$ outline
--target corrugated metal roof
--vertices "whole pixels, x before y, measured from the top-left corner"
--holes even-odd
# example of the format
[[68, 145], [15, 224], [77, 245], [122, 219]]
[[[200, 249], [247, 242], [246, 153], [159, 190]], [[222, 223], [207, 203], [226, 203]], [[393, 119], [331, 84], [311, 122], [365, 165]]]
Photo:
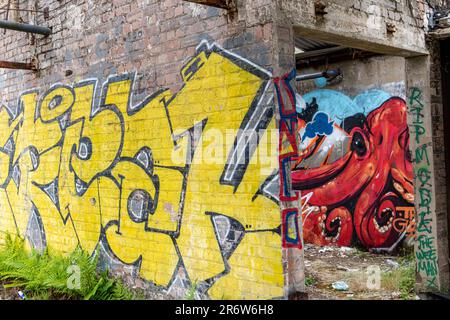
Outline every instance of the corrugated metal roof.
[[334, 47], [336, 47], [336, 45], [325, 42], [314, 40], [309, 39], [301, 37], [296, 37], [295, 40], [295, 46], [299, 49], [305, 52], [313, 51], [323, 49]]

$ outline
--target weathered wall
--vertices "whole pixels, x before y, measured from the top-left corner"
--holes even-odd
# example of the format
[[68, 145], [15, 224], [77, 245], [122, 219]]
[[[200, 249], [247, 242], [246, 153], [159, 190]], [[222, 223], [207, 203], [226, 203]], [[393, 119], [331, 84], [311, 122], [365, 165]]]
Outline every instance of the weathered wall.
[[[39, 62], [39, 73], [0, 70], [2, 94], [0, 156], [1, 173], [0, 229], [27, 237], [38, 248], [48, 246], [67, 252], [79, 243], [87, 250], [101, 249], [102, 261], [179, 296], [196, 281], [199, 296], [205, 294], [212, 298], [257, 298], [288, 297], [303, 289], [301, 237], [297, 232], [302, 220], [291, 208], [299, 201], [296, 194], [279, 186], [290, 178], [289, 163], [297, 150], [292, 130], [292, 94], [288, 73], [294, 65], [293, 35], [313, 35], [318, 39], [382, 53], [410, 56], [427, 53], [423, 29], [424, 15], [423, 1], [412, 1], [412, 9], [405, 0], [326, 0], [326, 16], [315, 16], [313, 0], [272, 0], [239, 1], [237, 14], [178, 0], [93, 1], [89, 0], [19, 0], [21, 8], [50, 8], [50, 15], [23, 13], [13, 16], [19, 20], [53, 27], [53, 35], [46, 38], [8, 31], [0, 39], [3, 60]], [[426, 86], [427, 67], [408, 76], [407, 88]], [[220, 163], [241, 148], [251, 152], [237, 166]], [[244, 134], [231, 133], [229, 139], [214, 140], [225, 132], [243, 128]], [[261, 141], [246, 143], [245, 135], [253, 137], [261, 132]], [[345, 95], [353, 97], [360, 92], [356, 86]], [[258, 157], [264, 148], [273, 151], [265, 158]], [[386, 23], [391, 23], [397, 31], [388, 34]], [[202, 150], [206, 150], [210, 161], [205, 163]], [[281, 164], [283, 169], [281, 179], [276, 174]], [[279, 92], [274, 89], [276, 83], [281, 84]]]
[[408, 122], [410, 127], [412, 157], [414, 165], [415, 191], [417, 221], [415, 249], [417, 276], [417, 287], [418, 292], [439, 291], [445, 291], [448, 287], [448, 258], [445, 238], [441, 238], [445, 224], [438, 216], [440, 211], [437, 207], [437, 199], [442, 196], [436, 197], [437, 193], [439, 177], [436, 168], [436, 162], [435, 153], [440, 151], [436, 147], [436, 133], [434, 128], [431, 99], [432, 93], [430, 72], [431, 60], [429, 56], [407, 59]]
[[[418, 187], [422, 194], [420, 199], [422, 203], [429, 203], [434, 206], [436, 217], [436, 224], [434, 229], [427, 225], [427, 220], [430, 216], [428, 211], [422, 210], [424, 223], [420, 227], [419, 231], [423, 233], [420, 250], [418, 255], [422, 277], [430, 281], [423, 281], [423, 288], [429, 286], [433, 287], [438, 283], [443, 291], [448, 290], [450, 286], [449, 274], [448, 229], [448, 210], [447, 203], [448, 181], [446, 171], [446, 147], [444, 139], [445, 132], [443, 97], [440, 48], [439, 41], [430, 38], [427, 42], [430, 53], [430, 59], [428, 67], [430, 72], [430, 81], [429, 85], [430, 99], [428, 103], [421, 106], [419, 98], [410, 100], [415, 107], [414, 114], [420, 113], [430, 118], [431, 128], [424, 126], [425, 130], [414, 128], [419, 141], [423, 141], [423, 137], [432, 136], [432, 141], [433, 159], [425, 160], [427, 154], [424, 150], [415, 156], [419, 159], [423, 159], [424, 167], [421, 175], [423, 183]], [[434, 247], [426, 242], [427, 237], [435, 236]], [[434, 185], [435, 193], [427, 192]], [[435, 170], [431, 171], [431, 164]], [[416, 89], [417, 94], [422, 92]]]
[[[302, 191], [304, 234], [305, 241], [323, 245], [335, 244], [343, 246], [361, 245], [370, 249], [393, 250], [405, 239], [413, 240], [414, 234], [414, 200], [412, 180], [412, 165], [410, 156], [405, 97], [405, 59], [400, 57], [380, 56], [367, 59], [345, 61], [329, 65], [330, 69], [341, 69], [343, 76], [331, 81], [321, 78], [317, 80], [299, 82], [298, 91], [304, 100], [298, 105], [299, 121], [299, 135], [303, 137], [300, 147], [301, 155], [293, 172], [294, 186]], [[322, 67], [301, 69], [301, 74], [321, 72], [326, 69]]]
[[[272, 78], [273, 65], [280, 76], [293, 65], [292, 33], [279, 32], [270, 21], [274, 10], [271, 1], [241, 2], [237, 15], [233, 17], [221, 10], [179, 1], [37, 1], [39, 9], [49, 5], [50, 19], [38, 13], [35, 23], [53, 27], [53, 34], [46, 38], [7, 31], [0, 41], [4, 59], [21, 61], [38, 58], [40, 69], [39, 73], [0, 70], [3, 105], [1, 109], [1, 139], [0, 238], [4, 239], [6, 232], [27, 237], [31, 245], [39, 249], [47, 247], [66, 252], [79, 245], [90, 253], [99, 248], [103, 261], [118, 271], [126, 271], [181, 297], [184, 290], [197, 283], [199, 297], [205, 294], [212, 298], [267, 298], [282, 297], [298, 290], [302, 286], [301, 236], [297, 233], [301, 222], [295, 214], [291, 223], [282, 224], [279, 201], [278, 144], [283, 145], [285, 137], [278, 141], [278, 111]], [[294, 276], [284, 276], [289, 257], [293, 257]], [[281, 238], [287, 232], [295, 242], [287, 243]], [[23, 21], [30, 22], [32, 14], [22, 14]], [[273, 49], [278, 44], [285, 49], [279, 52]], [[289, 209], [293, 204], [285, 203], [282, 208]], [[282, 252], [283, 242], [289, 254]]]
[[[431, 84], [431, 104], [433, 119], [433, 132], [435, 136], [435, 150], [436, 154], [435, 161], [435, 167], [437, 171], [437, 186], [436, 197], [437, 207], [438, 229], [437, 231], [438, 245], [443, 256], [450, 257], [449, 248], [449, 237], [450, 217], [448, 213], [449, 208], [450, 188], [447, 184], [450, 170], [450, 164], [446, 163], [450, 152], [449, 148], [450, 144], [448, 135], [450, 124], [444, 119], [448, 119], [449, 114], [446, 109], [444, 118], [445, 91], [447, 94], [447, 104], [448, 102], [448, 81], [445, 87], [443, 78], [448, 77], [449, 52], [444, 56], [445, 49], [440, 47], [445, 43], [431, 40], [429, 44], [432, 59], [431, 62]], [[443, 290], [450, 290], [450, 260], [444, 258], [440, 260], [440, 269], [442, 277]], [[449, 41], [447, 38], [447, 45]]]
[[[315, 80], [298, 82], [297, 88], [300, 94], [304, 94], [322, 88], [330, 89], [343, 92], [349, 96], [355, 96], [364, 91], [377, 89], [387, 91], [391, 94], [404, 98], [406, 97], [405, 88], [405, 58], [394, 56], [379, 55], [368, 58], [342, 61], [328, 64], [329, 69], [341, 69], [343, 76], [342, 81], [329, 81], [325, 87], [320, 87]], [[307, 74], [315, 72], [323, 72], [327, 67], [326, 65], [319, 67], [305, 67], [298, 70], [298, 74]]]
[[[431, 109], [437, 107], [431, 98], [436, 99], [435, 89], [438, 81], [430, 77], [431, 64], [426, 56], [429, 52], [426, 42], [427, 21], [426, 14], [431, 12], [427, 4], [436, 5], [447, 4], [447, 1], [421, 1], [389, 0], [381, 1], [359, 0], [339, 1], [327, 0], [319, 1], [325, 5], [326, 15], [316, 14], [313, 1], [281, 1], [281, 2], [284, 23], [292, 22], [297, 35], [330, 42], [342, 45], [380, 53], [408, 57], [406, 71], [406, 98], [409, 115], [407, 121], [410, 131], [410, 146], [414, 172], [413, 177], [415, 193], [416, 228], [416, 260], [419, 291], [446, 290], [449, 284], [448, 255], [448, 247], [445, 235], [448, 231], [448, 226], [445, 222], [442, 203], [443, 195], [436, 195], [435, 191], [441, 192], [445, 189], [439, 187], [442, 183], [442, 162], [437, 161], [434, 155], [436, 151], [439, 158], [442, 148], [439, 136], [439, 121], [433, 121], [436, 112]], [[436, 171], [434, 166], [437, 162]]]
[[[351, 47], [388, 54], [403, 55], [413, 55], [427, 53], [426, 49], [424, 31], [425, 9], [423, 0], [412, 1], [402, 0], [384, 0], [380, 1], [368, 0], [325, 0], [319, 1], [325, 5], [325, 15], [315, 15], [314, 1], [304, 0], [281, 0], [281, 7], [284, 15], [282, 21], [292, 22], [298, 34], [313, 37], [320, 40], [334, 42]], [[392, 33], [387, 33], [387, 24], [392, 24], [396, 31]]]

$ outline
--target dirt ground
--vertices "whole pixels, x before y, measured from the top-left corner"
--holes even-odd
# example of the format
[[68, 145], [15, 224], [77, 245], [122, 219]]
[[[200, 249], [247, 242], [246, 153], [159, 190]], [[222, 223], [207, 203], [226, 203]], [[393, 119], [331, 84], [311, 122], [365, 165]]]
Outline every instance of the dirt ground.
[[[404, 270], [413, 270], [413, 263], [400, 255], [375, 254], [353, 248], [321, 247], [305, 244], [305, 265], [306, 281], [309, 300], [320, 300], [324, 299], [331, 300], [385, 300], [418, 299], [413, 292], [405, 293], [405, 287], [414, 282], [414, 271], [406, 272]], [[335, 290], [331, 285], [338, 281], [343, 281], [348, 285], [348, 289], [344, 291]], [[377, 280], [373, 280], [374, 270], [379, 270], [380, 277], [379, 286], [375, 285]]]
[[[414, 293], [405, 293], [405, 281], [407, 284], [414, 282], [413, 271], [405, 275], [404, 270], [412, 270], [413, 266], [412, 262], [399, 255], [376, 254], [352, 248], [322, 247], [306, 244], [304, 254], [307, 291], [309, 300], [350, 300], [388, 300], [413, 299], [417, 298]], [[14, 288], [5, 289], [0, 281], [0, 300], [19, 300], [18, 289]], [[371, 272], [378, 269], [380, 273], [379, 289], [369, 289], [367, 284], [371, 285]], [[335, 290], [331, 285], [339, 280], [348, 285], [348, 289], [344, 291]], [[171, 298], [160, 293], [154, 296], [147, 296], [143, 299], [166, 299]]]
[[20, 300], [20, 298], [18, 294], [19, 290], [19, 289], [14, 288], [10, 288], [6, 289], [4, 288], [2, 283], [0, 281], [0, 300]]

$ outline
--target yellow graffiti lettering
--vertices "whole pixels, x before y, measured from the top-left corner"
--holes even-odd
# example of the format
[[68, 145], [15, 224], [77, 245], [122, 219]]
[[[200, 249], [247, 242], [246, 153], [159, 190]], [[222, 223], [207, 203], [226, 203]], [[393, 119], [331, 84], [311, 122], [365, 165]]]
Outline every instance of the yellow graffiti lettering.
[[228, 53], [217, 46], [203, 43], [197, 53], [181, 71], [184, 85], [175, 95], [167, 90], [158, 91], [139, 103], [133, 100], [134, 74], [110, 76], [100, 89], [96, 80], [86, 80], [73, 85], [55, 84], [45, 92], [35, 90], [22, 93], [15, 109], [0, 108], [0, 245], [8, 234], [16, 234], [27, 239], [27, 244], [38, 249], [50, 248], [63, 252], [71, 252], [78, 246], [92, 254], [97, 250], [116, 263], [136, 268], [141, 278], [166, 288], [188, 281], [201, 283], [203, 292], [213, 298], [267, 298], [283, 296], [283, 270], [281, 261], [280, 212], [276, 180], [277, 164], [278, 139], [272, 139], [270, 133], [277, 130], [274, 114], [273, 98], [270, 94], [271, 75], [249, 61]]

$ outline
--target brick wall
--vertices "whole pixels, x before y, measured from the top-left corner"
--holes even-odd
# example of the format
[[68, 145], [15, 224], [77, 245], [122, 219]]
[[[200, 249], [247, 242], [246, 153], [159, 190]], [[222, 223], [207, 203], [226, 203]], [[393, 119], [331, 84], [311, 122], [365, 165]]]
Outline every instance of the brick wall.
[[441, 65], [440, 48], [440, 42], [429, 38], [427, 43], [430, 51], [431, 59], [430, 67], [431, 107], [432, 124], [434, 156], [434, 168], [436, 188], [436, 206], [437, 228], [438, 250], [441, 254], [443, 258], [439, 260], [439, 270], [442, 276], [442, 291], [448, 290], [450, 284], [449, 275], [449, 260], [444, 258], [449, 256], [448, 249], [448, 221], [447, 194], [448, 190], [446, 168], [447, 167], [445, 154], [446, 152], [444, 138], [444, 119]]
[[[238, 12], [233, 14], [218, 9], [177, 0], [116, 0], [110, 1], [21, 0], [11, 2], [20, 8], [49, 8], [49, 15], [22, 12], [13, 16], [14, 20], [52, 27], [51, 37], [33, 36], [7, 30], [0, 40], [2, 59], [21, 62], [38, 61], [39, 72], [0, 70], [0, 86], [2, 90], [0, 157], [1, 172], [0, 191], [0, 230], [25, 236], [35, 248], [52, 247], [60, 251], [69, 251], [79, 244], [87, 251], [99, 250], [102, 263], [131, 276], [140, 285], [153, 285], [180, 298], [196, 282], [198, 297], [225, 298], [261, 298], [288, 297], [303, 289], [303, 266], [300, 235], [293, 234], [301, 224], [295, 213], [291, 222], [283, 221], [281, 210], [292, 208], [298, 200], [280, 187], [281, 180], [277, 174], [283, 155], [289, 160], [289, 147], [295, 146], [295, 138], [282, 121], [291, 121], [292, 102], [289, 89], [278, 94], [274, 91], [273, 78], [287, 82], [287, 74], [294, 66], [293, 35], [314, 35], [325, 41], [340, 40], [342, 44], [383, 53], [410, 55], [426, 53], [421, 0], [410, 10], [405, 1], [326, 1], [328, 14], [321, 20], [315, 15], [313, 1], [299, 0], [274, 2], [270, 0], [238, 1]], [[386, 22], [393, 23], [397, 31], [389, 35], [386, 30]], [[226, 162], [232, 154], [241, 162]], [[281, 177], [290, 177], [289, 164]], [[286, 233], [296, 243], [286, 243]], [[287, 149], [279, 152], [279, 142]], [[282, 96], [283, 108], [277, 102]]]
[[[1, 239], [7, 233], [18, 233], [37, 249], [47, 247], [67, 253], [79, 245], [88, 252], [98, 251], [102, 262], [118, 272], [136, 276], [133, 281], [143, 286], [151, 284], [180, 298], [195, 284], [197, 297], [224, 298], [272, 298], [285, 296], [285, 281], [281, 250], [278, 163], [278, 133], [272, 81], [273, 66], [283, 59], [286, 71], [289, 63], [286, 59], [290, 49], [293, 64], [292, 38], [279, 37], [272, 22], [274, 9], [271, 1], [240, 2], [237, 14], [233, 16], [222, 10], [180, 1], [37, 1], [38, 8], [49, 7], [49, 16], [20, 13], [21, 20], [51, 27], [53, 32], [50, 37], [32, 36], [7, 30], [0, 42], [4, 59], [19, 61], [39, 60], [39, 72], [0, 70], [0, 80], [3, 95], [1, 144], [2, 168], [0, 215]], [[274, 52], [274, 41], [287, 43], [285, 52]], [[294, 278], [301, 284], [303, 279], [300, 268]], [[28, 1], [20, 1], [21, 9], [29, 6]]]

